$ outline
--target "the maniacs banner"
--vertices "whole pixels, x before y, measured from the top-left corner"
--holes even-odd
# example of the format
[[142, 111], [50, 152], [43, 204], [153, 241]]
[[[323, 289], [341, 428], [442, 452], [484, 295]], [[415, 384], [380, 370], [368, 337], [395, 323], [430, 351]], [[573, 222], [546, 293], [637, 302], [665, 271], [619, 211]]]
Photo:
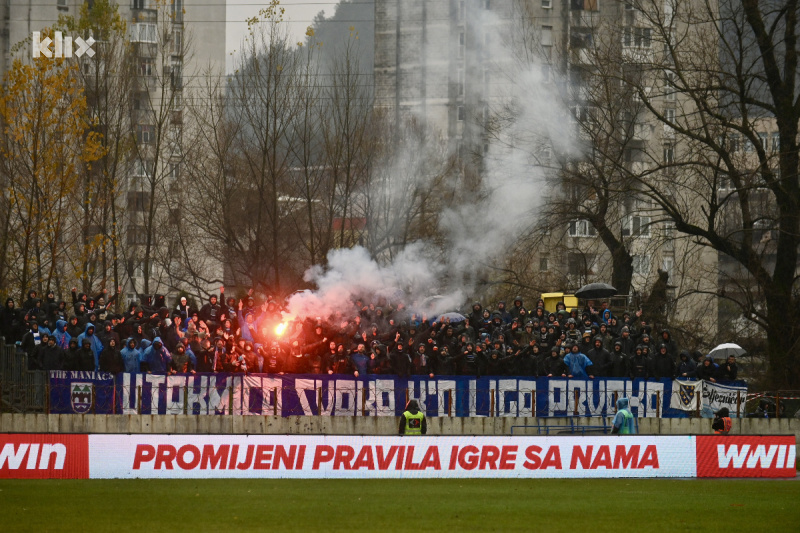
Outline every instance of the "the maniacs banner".
[[224, 435], [76, 435], [0, 434], [0, 478], [411, 478], [616, 478], [699, 477], [795, 477], [795, 436], [610, 436], [586, 437], [407, 437]]
[[747, 392], [746, 386], [725, 385], [706, 381], [689, 381], [675, 380], [673, 388], [677, 393], [677, 400], [674, 407], [687, 411], [700, 411], [701, 416], [711, 418], [720, 408], [725, 407], [729, 410], [731, 417], [740, 417], [744, 415], [745, 403]]
[[[408, 398], [415, 398], [428, 416], [613, 416], [617, 397], [629, 397], [632, 411], [637, 417], [685, 417], [675, 382], [667, 380], [654, 381], [602, 378], [587, 380], [526, 377], [474, 377], [464, 376], [429, 378], [422, 376], [403, 378], [382, 375], [359, 378], [343, 375], [316, 375], [210, 374], [183, 375], [121, 374], [114, 378], [110, 375], [75, 372], [52, 372], [51, 376], [50, 413], [90, 412], [100, 414], [192, 414], [364, 416], [400, 416]], [[743, 399], [746, 395], [746, 387], [738, 387]]]

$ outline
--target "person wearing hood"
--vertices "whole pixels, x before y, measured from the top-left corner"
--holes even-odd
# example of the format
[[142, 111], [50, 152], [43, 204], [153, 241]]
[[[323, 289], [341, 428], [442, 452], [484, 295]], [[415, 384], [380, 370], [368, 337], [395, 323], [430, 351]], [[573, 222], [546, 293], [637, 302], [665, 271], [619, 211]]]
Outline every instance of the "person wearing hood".
[[697, 379], [710, 381], [712, 382], [716, 382], [716, 378], [718, 374], [718, 369], [711, 357], [706, 357], [703, 362], [701, 366], [696, 369], [696, 375]]
[[179, 343], [172, 354], [169, 364], [169, 374], [176, 374], [195, 373], [194, 366], [186, 353], [184, 345]]
[[136, 339], [131, 337], [125, 340], [125, 345], [120, 352], [120, 355], [123, 363], [124, 371], [128, 373], [138, 373], [141, 369], [141, 361], [142, 353], [137, 348], [137, 343]]
[[503, 325], [507, 325], [511, 323], [512, 318], [510, 314], [507, 310], [505, 301], [499, 301], [495, 313], [499, 314]]
[[104, 347], [108, 347], [110, 339], [114, 339], [116, 341], [116, 345], [119, 346], [120, 342], [119, 334], [113, 330], [113, 326], [111, 321], [107, 320], [108, 321], [104, 321], [102, 330], [96, 333], [97, 336], [100, 340]]
[[55, 336], [50, 336], [47, 345], [40, 350], [40, 366], [45, 371], [64, 370], [65, 351], [58, 346]]
[[627, 435], [636, 435], [636, 428], [634, 416], [629, 409], [629, 400], [625, 397], [617, 399], [617, 412], [614, 418], [612, 426], [612, 434]]
[[682, 350], [680, 353], [680, 362], [677, 369], [677, 376], [681, 378], [688, 378], [695, 377], [696, 365], [690, 356], [688, 351]]
[[98, 370], [99, 363], [92, 349], [92, 341], [88, 338], [84, 338], [78, 343], [79, 347], [76, 352], [72, 353], [72, 367], [70, 370], [91, 372]]
[[94, 369], [96, 372], [99, 368], [99, 356], [103, 349], [103, 344], [95, 333], [95, 326], [91, 323], [87, 323], [83, 333], [78, 336], [78, 342], [80, 346], [84, 346], [84, 340], [89, 340], [94, 357], [95, 365]]
[[0, 334], [5, 338], [7, 345], [15, 342], [21, 339], [22, 318], [22, 314], [20, 310], [16, 308], [13, 298], [7, 298], [5, 305], [0, 312]]
[[589, 367], [592, 367], [592, 373], [593, 371], [593, 363], [584, 353], [580, 352], [579, 346], [576, 342], [571, 344], [570, 352], [565, 356], [563, 361], [569, 370], [568, 378], [577, 379], [593, 379], [595, 375], [588, 373], [590, 372]]
[[223, 310], [222, 306], [218, 303], [218, 296], [212, 294], [209, 298], [209, 302], [202, 307], [199, 312], [199, 318], [208, 325], [210, 329], [215, 329], [222, 319]]
[[516, 296], [512, 302], [512, 306], [509, 312], [512, 320], [516, 318], [520, 318], [520, 311], [523, 307], [523, 300], [521, 296]]
[[732, 420], [731, 420], [728, 408], [724, 407], [716, 411], [712, 425], [712, 429], [716, 435], [727, 435], [730, 433], [732, 426]]
[[116, 338], [113, 337], [108, 340], [108, 344], [103, 349], [99, 358], [99, 371], [111, 373], [115, 375], [122, 372], [124, 368], [123, 360], [121, 354]]
[[622, 344], [620, 341], [616, 341], [610, 354], [610, 369], [608, 377], [616, 377], [618, 378], [627, 377], [628, 371], [627, 373], [628, 364], [627, 366], [628, 357], [622, 350]]
[[653, 376], [657, 379], [665, 378], [674, 379], [676, 375], [676, 366], [672, 356], [668, 353], [668, 349], [666, 345], [662, 343], [656, 352], [651, 358], [651, 367], [653, 372]]
[[151, 345], [145, 350], [144, 355], [150, 373], [163, 374], [167, 372], [171, 358], [169, 352], [164, 345], [162, 340], [160, 337], [156, 337]]
[[672, 339], [670, 331], [667, 329], [663, 329], [661, 332], [661, 344], [664, 344], [667, 348], [667, 352], [673, 361], [679, 353], [679, 349], [676, 341]]
[[650, 362], [644, 353], [643, 347], [641, 345], [637, 345], [633, 355], [629, 358], [629, 372], [631, 380], [638, 379], [646, 379], [651, 376]]
[[27, 301], [26, 299], [21, 308], [26, 312], [34, 308], [36, 303], [39, 301], [38, 294], [36, 290], [29, 290]]
[[593, 371], [597, 377], [610, 377], [611, 373], [611, 354], [603, 347], [603, 337], [599, 335], [594, 338], [593, 347], [586, 354], [593, 363]]
[[399, 435], [418, 436], [427, 434], [427, 425], [425, 415], [419, 408], [418, 402], [412, 398], [408, 403], [405, 410], [400, 418], [400, 422], [398, 430]]
[[73, 337], [67, 332], [67, 322], [64, 320], [57, 320], [56, 323], [56, 327], [53, 333], [57, 345], [60, 349], [64, 350], [68, 349], [70, 339]]
[[34, 321], [30, 325], [30, 330], [22, 337], [21, 346], [22, 350], [30, 356], [33, 356], [36, 350], [42, 343], [42, 335], [49, 332], [40, 329], [38, 322]]

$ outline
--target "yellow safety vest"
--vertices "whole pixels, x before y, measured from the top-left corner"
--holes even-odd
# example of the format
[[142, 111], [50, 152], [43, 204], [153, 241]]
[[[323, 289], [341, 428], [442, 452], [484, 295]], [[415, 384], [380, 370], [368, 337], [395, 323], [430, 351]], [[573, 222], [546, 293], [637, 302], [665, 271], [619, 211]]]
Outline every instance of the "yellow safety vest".
[[419, 410], [415, 415], [408, 411], [404, 411], [403, 415], [405, 419], [405, 426], [404, 435], [422, 435], [422, 422], [425, 415]]

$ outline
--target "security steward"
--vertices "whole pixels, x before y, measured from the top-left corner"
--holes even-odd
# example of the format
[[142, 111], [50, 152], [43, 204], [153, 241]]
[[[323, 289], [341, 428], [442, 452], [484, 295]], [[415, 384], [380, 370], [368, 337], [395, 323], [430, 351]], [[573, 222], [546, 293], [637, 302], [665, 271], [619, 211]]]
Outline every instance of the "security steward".
[[715, 434], [722, 435], [726, 435], [730, 433], [732, 425], [732, 421], [730, 417], [728, 408], [723, 407], [715, 413], [715, 417], [712, 423], [712, 428]]
[[427, 427], [425, 415], [419, 408], [417, 401], [412, 399], [408, 402], [405, 410], [400, 418], [399, 431], [399, 435], [419, 436], [427, 433]]

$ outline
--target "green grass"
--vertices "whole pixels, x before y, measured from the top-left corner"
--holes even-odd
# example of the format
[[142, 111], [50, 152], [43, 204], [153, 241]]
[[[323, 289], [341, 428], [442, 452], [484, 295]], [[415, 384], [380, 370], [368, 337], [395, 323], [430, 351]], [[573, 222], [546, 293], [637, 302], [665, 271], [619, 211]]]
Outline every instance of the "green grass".
[[129, 531], [148, 532], [167, 531], [216, 532], [239, 531], [490, 531], [562, 531], [576, 533], [604, 531], [635, 531], [644, 533], [683, 531], [793, 531], [800, 529], [800, 482], [793, 480], [457, 480], [94, 480], [90, 481], [0, 480], [0, 531]]

